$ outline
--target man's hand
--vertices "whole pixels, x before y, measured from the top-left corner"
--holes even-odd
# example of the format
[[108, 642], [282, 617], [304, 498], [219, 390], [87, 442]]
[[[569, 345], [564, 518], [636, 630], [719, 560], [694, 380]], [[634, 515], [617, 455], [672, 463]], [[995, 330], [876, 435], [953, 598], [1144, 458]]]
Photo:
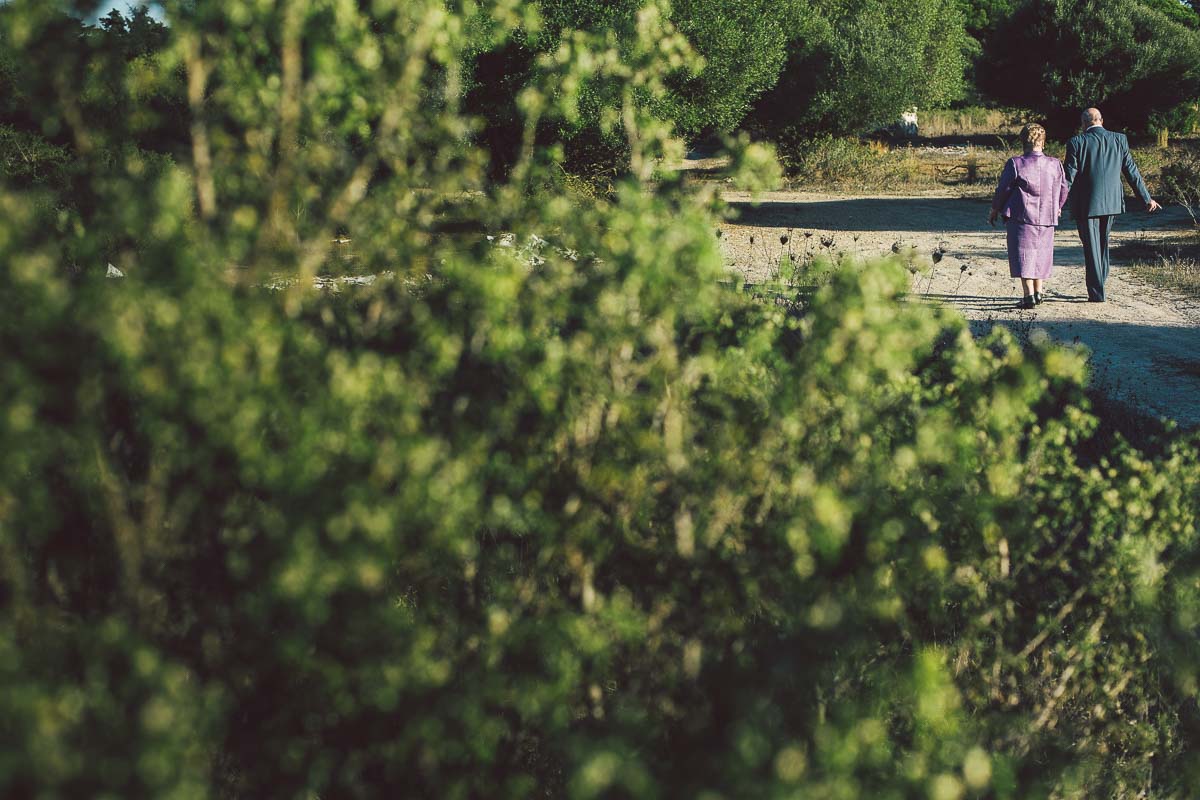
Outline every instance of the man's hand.
[[989, 214], [988, 219], [988, 223], [993, 227], [994, 227], [999, 214], [998, 210], [992, 209]]
[[1151, 199], [1149, 203], [1147, 208], [1148, 212], [1153, 213], [1161, 210], [1161, 205], [1152, 199]]

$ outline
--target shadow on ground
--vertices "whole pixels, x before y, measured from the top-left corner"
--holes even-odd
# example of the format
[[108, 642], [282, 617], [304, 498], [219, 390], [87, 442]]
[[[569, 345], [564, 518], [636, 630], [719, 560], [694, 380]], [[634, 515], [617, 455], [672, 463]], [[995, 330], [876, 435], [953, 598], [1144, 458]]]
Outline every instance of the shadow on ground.
[[[848, 232], [981, 233], [991, 230], [986, 221], [991, 201], [982, 198], [898, 197], [894, 198], [854, 198], [806, 201], [776, 201], [769, 198], [759, 202], [730, 202], [733, 223], [748, 226], [786, 228], [807, 228]], [[1116, 233], [1191, 224], [1182, 208], [1171, 208], [1154, 216], [1141, 212], [1131, 212], [1118, 218]], [[1076, 232], [1075, 222], [1065, 215], [1059, 231]], [[1003, 233], [1003, 228], [997, 227], [994, 232]]]
[[1040, 320], [1036, 311], [1011, 313], [1002, 310], [996, 316], [968, 321], [973, 334], [984, 335], [997, 325], [1005, 326], [1021, 340], [1029, 341], [1044, 333], [1053, 341], [1063, 344], [1084, 346], [1091, 352], [1092, 386], [1119, 401], [1157, 417], [1173, 420], [1185, 428], [1200, 428], [1200, 331], [1190, 328], [1079, 320]]

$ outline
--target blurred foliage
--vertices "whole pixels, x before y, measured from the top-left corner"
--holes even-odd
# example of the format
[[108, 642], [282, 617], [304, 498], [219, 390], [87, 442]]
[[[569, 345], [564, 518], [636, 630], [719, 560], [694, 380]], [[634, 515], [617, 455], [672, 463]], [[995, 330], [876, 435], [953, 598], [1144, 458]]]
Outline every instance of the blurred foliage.
[[115, 211], [101, 186], [110, 181], [124, 179], [129, 168], [159, 174], [175, 159], [186, 155], [188, 127], [183, 70], [165, 53], [169, 31], [143, 7], [131, 11], [127, 19], [114, 10], [96, 26], [83, 25], [74, 14], [91, 12], [96, 4], [76, 4], [61, 8], [48, 2], [30, 10], [11, 4], [0, 6], [0, 173], [11, 186], [39, 189], [36, 202], [54, 211], [49, 221], [65, 243], [63, 259], [71, 267], [113, 256], [119, 249], [136, 246], [134, 241], [116, 236], [80, 235], [83, 230], [117, 229], [110, 221]]
[[788, 60], [777, 85], [757, 103], [751, 121], [784, 142], [821, 133], [836, 135], [863, 133], [891, 123], [910, 107], [929, 108], [943, 107], [965, 96], [964, 70], [975, 43], [966, 33], [961, 10], [954, 0], [813, 0], [807, 27], [790, 43]]
[[[1119, 129], [1144, 130], [1164, 124], [1180, 129], [1176, 109], [1200, 96], [1200, 33], [1143, 4], [1111, 0], [1028, 0], [990, 37], [977, 72], [981, 89], [1001, 102], [1020, 104], [1044, 115], [1059, 135], [1078, 127], [1079, 113], [1088, 106], [1099, 106], [1108, 122]], [[1155, 119], [1166, 114], [1167, 122]]]
[[[42, 4], [35, 16], [22, 18], [17, 9], [0, 8], [5, 21], [0, 37], [0, 123], [42, 137], [57, 145], [76, 145], [82, 154], [133, 144], [145, 149], [168, 153], [186, 142], [186, 107], [183, 74], [163, 56], [170, 35], [166, 27], [155, 20], [144, 6], [131, 11], [128, 20], [115, 10], [95, 26], [88, 26], [53, 4]], [[17, 56], [23, 52], [34, 52], [61, 61], [56, 70], [41, 69], [37, 61]]]
[[[901, 301], [919, 264], [910, 255], [874, 263], [829, 259], [802, 274], [806, 302], [774, 306], [728, 286], [714, 230], [712, 189], [693, 195], [655, 166], [670, 149], [670, 127], [652, 116], [687, 50], [658, 6], [640, 11], [632, 44], [580, 32], [535, 65], [517, 100], [525, 130], [513, 170], [496, 182], [461, 105], [468, 55], [486, 30], [493, 49], [537, 25], [520, 1], [449, 5], [439, 0], [300, 0], [230, 3], [164, 3], [171, 26], [160, 69], [184, 71], [189, 149], [151, 170], [138, 151], [112, 163], [79, 157], [75, 179], [105, 211], [73, 217], [68, 241], [35, 179], [3, 180], [0, 203], [0, 645], [0, 795], [19, 797], [661, 797], [1186, 797], [1195, 784], [1198, 589], [1196, 436], [1176, 436], [1142, 452], [1105, 432], [1087, 409], [1083, 355], [997, 333], [976, 342], [959, 316]], [[555, 154], [535, 146], [540, 125], [578, 118], [581, 85], [600, 76], [618, 89], [629, 167], [611, 195], [587, 199], [562, 186]], [[37, 0], [13, 0], [0, 19], [16, 60], [45, 75], [72, 140], [89, 137], [86, 118], [72, 117], [74, 60], [39, 46], [57, 19]], [[749, 185], [770, 185], [769, 154], [743, 140], [731, 142]], [[124, 280], [105, 280], [101, 261], [64, 271], [67, 250], [99, 253], [114, 239]], [[136, 58], [111, 83], [135, 107]], [[350, 272], [361, 281], [314, 288], [313, 275]]]

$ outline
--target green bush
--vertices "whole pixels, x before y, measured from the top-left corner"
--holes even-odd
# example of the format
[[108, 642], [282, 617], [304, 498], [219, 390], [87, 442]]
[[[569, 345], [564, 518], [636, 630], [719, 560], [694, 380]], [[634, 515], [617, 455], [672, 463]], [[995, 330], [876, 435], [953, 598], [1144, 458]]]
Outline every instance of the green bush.
[[73, 155], [67, 148], [55, 145], [38, 136], [17, 130], [11, 127], [0, 125], [0, 174], [10, 186], [25, 188], [38, 186], [55, 189], [61, 194], [66, 194]]
[[931, 108], [943, 107], [965, 95], [964, 73], [973, 42], [965, 32], [962, 14], [955, 0], [813, 0], [811, 20], [790, 43], [788, 60], [777, 85], [757, 103], [753, 121], [774, 135], [857, 134], [894, 122], [908, 107]]
[[1099, 106], [1112, 126], [1142, 131], [1153, 125], [1155, 116], [1172, 112], [1182, 103], [1200, 97], [1200, 34], [1143, 4], [1104, 0], [1027, 0], [988, 42], [978, 71], [981, 88], [999, 101], [1026, 106], [1045, 116], [1061, 134], [1077, 127], [1080, 111], [1089, 106]]
[[883, 146], [874, 147], [855, 138], [836, 138], [828, 136], [816, 136], [793, 143], [787, 142], [781, 143], [781, 159], [790, 178], [801, 184], [824, 186], [836, 186], [883, 190], [913, 184], [918, 177], [918, 165], [912, 151], [907, 149], [890, 150]]
[[[95, 179], [143, 246], [124, 255], [120, 282], [89, 269], [72, 282], [57, 269], [64, 246], [18, 186], [0, 192], [0, 582], [0, 793], [54, 797], [701, 796], [899, 797], [1186, 795], [1196, 725], [1196, 438], [1179, 436], [1152, 456], [1097, 436], [1082, 393], [1083, 357], [1046, 345], [1022, 349], [1003, 332], [976, 343], [960, 317], [903, 301], [915, 263], [844, 261], [821, 273], [803, 314], [756, 302], [726, 284], [710, 206], [672, 184], [622, 180], [610, 200], [590, 203], [557, 191], [537, 156], [521, 160], [511, 182], [489, 183], [453, 91], [470, 21], [438, 1], [377, 3], [371, 16], [339, 1], [171, 7], [174, 42], [212, 86], [194, 133], [208, 144], [207, 158]], [[568, 115], [570, 87], [616, 52], [580, 38], [557, 64], [540, 66], [522, 109]], [[649, 26], [626, 61], [623, 80], [662, 98], [676, 43]], [[373, 283], [314, 290], [313, 274], [337, 268], [339, 225]], [[637, 114], [627, 121], [633, 162], [648, 165], [667, 128]], [[523, 24], [517, 2], [485, 5], [498, 41]], [[284, 70], [275, 80], [245, 69], [271, 53]]]
[[959, 4], [963, 14], [966, 27], [970, 34], [979, 39], [985, 38], [995, 26], [1011, 15], [1018, 4], [1019, 0], [959, 0]]
[[[804, 0], [769, 2], [765, 0], [682, 0], [669, 5], [669, 19], [700, 59], [692, 70], [675, 72], [668, 83], [669, 91], [655, 107], [656, 112], [674, 124], [679, 134], [692, 137], [707, 133], [726, 133], [734, 129], [745, 115], [752, 100], [776, 83], [785, 59], [787, 43], [809, 13]], [[623, 0], [617, 3], [594, 0], [574, 0], [570, 2], [541, 2], [544, 21], [537, 43], [538, 50], [554, 50], [564, 31], [577, 30], [606, 33], [625, 43], [635, 41], [638, 10], [645, 4], [639, 0]], [[620, 98], [597, 87], [588, 124], [595, 126], [608, 109], [619, 108]]]
[[811, 13], [803, 0], [739, 2], [734, 3], [709, 0], [676, 0], [672, 6], [672, 16], [680, 30], [703, 60], [703, 67], [698, 75], [675, 86], [667, 101], [658, 111], [672, 121], [681, 133], [692, 136], [707, 132], [726, 133], [739, 125], [756, 99], [776, 84], [786, 60], [788, 41], [804, 28]]
[[1136, 0], [1142, 5], [1157, 11], [1173, 21], [1194, 29], [1200, 28], [1200, 16], [1192, 6], [1178, 0]]
[[[179, 155], [188, 143], [184, 77], [167, 51], [168, 31], [143, 6], [130, 11], [128, 20], [114, 9], [98, 26], [87, 26], [52, 2], [34, 9], [19, 11], [8, 6], [0, 7], [0, 123], [30, 134], [45, 137], [53, 144], [86, 151], [116, 149], [133, 145], [152, 151]], [[54, 70], [39, 69], [35, 61], [14, 57], [22, 52], [37, 52], [60, 59]]]
[[104, 190], [112, 181], [123, 182], [131, 170], [158, 176], [175, 159], [190, 155], [183, 73], [167, 49], [167, 29], [142, 8], [130, 12], [128, 21], [115, 10], [97, 26], [87, 26], [55, 4], [46, 3], [31, 7], [8, 4], [0, 5], [0, 176], [12, 187], [37, 188], [36, 202], [53, 211], [46, 222], [66, 244], [61, 263], [74, 270], [120, 258], [121, 251], [138, 249], [140, 236], [130, 229], [122, 233], [120, 199]]
[[481, 117], [484, 127], [481, 139], [492, 153], [495, 176], [503, 176], [518, 158], [525, 120], [516, 99], [533, 74], [538, 59], [552, 56], [579, 31], [595, 37], [628, 60], [648, 23], [643, 14], [649, 9], [667, 21], [666, 33], [675, 32], [685, 38], [695, 57], [673, 56], [665, 76], [667, 91], [653, 99], [638, 87], [628, 87], [604, 65], [597, 65], [569, 90], [577, 104], [572, 115], [542, 126], [538, 140], [544, 147], [561, 142], [569, 169], [581, 173], [620, 172], [627, 162], [627, 138], [622, 119], [626, 104], [649, 105], [656, 116], [673, 124], [676, 135], [691, 139], [734, 131], [758, 96], [775, 84], [786, 57], [786, 45], [808, 13], [804, 0], [769, 2], [765, 0], [685, 0], [668, 5], [634, 0], [611, 2], [600, 0], [543, 1], [531, 5], [521, 28], [498, 45], [469, 48], [467, 110]]

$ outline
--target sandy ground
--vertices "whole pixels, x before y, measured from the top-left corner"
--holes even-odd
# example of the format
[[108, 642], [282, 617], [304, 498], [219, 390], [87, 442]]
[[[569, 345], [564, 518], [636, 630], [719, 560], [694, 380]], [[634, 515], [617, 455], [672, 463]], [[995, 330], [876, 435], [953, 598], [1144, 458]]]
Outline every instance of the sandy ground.
[[[1073, 221], [1066, 216], [1056, 234], [1055, 271], [1046, 285], [1047, 302], [1030, 312], [1014, 309], [1021, 294], [1019, 281], [1009, 276], [1004, 230], [987, 226], [988, 201], [941, 193], [915, 196], [855, 196], [794, 192], [764, 194], [754, 203], [747, 194], [727, 193], [735, 217], [722, 226], [722, 241], [728, 263], [752, 280], [765, 278], [786, 250], [778, 238], [791, 230], [791, 248], [796, 254], [825, 247], [868, 256], [890, 252], [896, 242], [930, 256], [939, 245], [946, 252], [931, 274], [915, 283], [913, 297], [928, 302], [944, 302], [959, 308], [979, 334], [1000, 323], [1031, 333], [1039, 329], [1060, 342], [1083, 344], [1092, 351], [1092, 381], [1118, 400], [1189, 427], [1200, 426], [1200, 302], [1137, 283], [1115, 262], [1106, 287], [1108, 299], [1104, 304], [1087, 303], [1081, 245]], [[1117, 218], [1113, 244], [1136, 237], [1159, 238], [1191, 227], [1190, 217], [1180, 208], [1167, 208], [1157, 214], [1129, 213]]]

